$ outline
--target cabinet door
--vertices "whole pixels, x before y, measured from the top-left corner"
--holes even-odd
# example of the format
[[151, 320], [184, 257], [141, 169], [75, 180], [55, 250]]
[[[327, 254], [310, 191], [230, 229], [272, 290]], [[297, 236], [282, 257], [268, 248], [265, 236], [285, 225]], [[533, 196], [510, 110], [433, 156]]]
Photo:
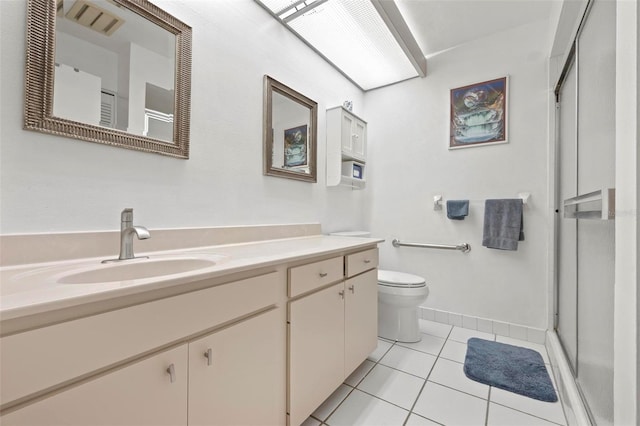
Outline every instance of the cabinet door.
[[344, 281], [323, 290], [289, 303], [289, 400], [288, 411], [290, 415], [290, 425], [299, 425], [344, 381]]
[[353, 149], [354, 135], [353, 131], [355, 118], [343, 111], [342, 114], [341, 139], [342, 153], [346, 155], [353, 155]]
[[353, 156], [364, 161], [366, 158], [366, 124], [360, 120], [356, 119], [353, 121], [352, 134], [352, 156]]
[[347, 280], [345, 284], [346, 289], [345, 312], [345, 376], [347, 376], [361, 364], [376, 347], [377, 343], [377, 312], [378, 304], [377, 281], [377, 268]]
[[[187, 425], [187, 345], [183, 345], [138, 362], [52, 396], [1, 417], [0, 422], [4, 425], [76, 425], [80, 426], [93, 425], [151, 425]], [[46, 350], [41, 355], [47, 357]]]
[[284, 315], [281, 310], [272, 310], [195, 341], [189, 343], [189, 425], [281, 425], [285, 423], [285, 399], [286, 395], [285, 380], [285, 332]]

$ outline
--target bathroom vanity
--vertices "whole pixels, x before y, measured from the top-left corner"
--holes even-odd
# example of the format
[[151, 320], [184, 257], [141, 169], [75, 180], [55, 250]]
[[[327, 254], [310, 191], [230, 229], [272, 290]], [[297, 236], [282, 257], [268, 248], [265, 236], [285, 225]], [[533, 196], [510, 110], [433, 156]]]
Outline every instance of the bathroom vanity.
[[233, 425], [297, 425], [303, 422], [375, 348], [377, 340], [377, 239], [314, 236], [155, 253], [147, 259], [134, 259], [127, 270], [111, 265], [99, 265], [99, 259], [72, 260], [1, 268], [0, 301], [1, 422], [5, 425], [93, 424], [124, 425]]

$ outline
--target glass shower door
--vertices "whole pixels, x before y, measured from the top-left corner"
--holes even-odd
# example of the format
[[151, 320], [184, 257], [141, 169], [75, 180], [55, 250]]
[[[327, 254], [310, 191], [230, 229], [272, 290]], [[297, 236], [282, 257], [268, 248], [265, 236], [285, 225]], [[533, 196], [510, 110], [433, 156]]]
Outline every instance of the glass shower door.
[[[557, 332], [574, 371], [576, 382], [594, 423], [598, 425], [613, 425], [613, 386], [614, 242], [615, 220], [565, 219], [561, 216], [558, 225], [558, 311]], [[560, 90], [558, 196], [563, 199], [615, 186], [615, 37], [616, 3], [612, 1], [594, 0], [578, 37], [575, 62]]]

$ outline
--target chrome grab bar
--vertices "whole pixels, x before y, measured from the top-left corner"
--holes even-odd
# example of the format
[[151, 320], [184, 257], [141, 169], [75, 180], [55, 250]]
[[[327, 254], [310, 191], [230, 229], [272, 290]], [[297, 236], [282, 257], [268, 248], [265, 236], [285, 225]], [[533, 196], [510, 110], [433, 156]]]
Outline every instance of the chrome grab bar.
[[403, 246], [410, 247], [427, 248], [449, 250], [458, 250], [466, 253], [470, 251], [471, 247], [468, 243], [464, 243], [456, 245], [433, 244], [415, 243], [404, 243], [397, 239], [393, 239], [392, 244], [394, 247], [398, 247]]

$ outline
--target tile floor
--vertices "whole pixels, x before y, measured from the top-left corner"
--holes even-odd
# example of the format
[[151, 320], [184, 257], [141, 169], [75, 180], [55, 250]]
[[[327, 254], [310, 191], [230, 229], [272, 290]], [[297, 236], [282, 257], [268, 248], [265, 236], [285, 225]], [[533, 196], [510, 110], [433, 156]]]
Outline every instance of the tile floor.
[[[436, 425], [474, 425], [535, 426], [566, 425], [563, 408], [560, 402], [553, 403], [543, 402], [482, 384], [468, 379], [463, 371], [467, 339], [477, 337], [530, 348], [537, 350], [548, 364], [549, 360], [544, 346], [501, 336], [420, 319], [422, 341], [418, 343], [398, 343], [380, 339], [377, 348], [361, 366], [304, 422], [302, 426], [350, 426], [363, 425], [368, 426], [391, 425], [397, 426]], [[551, 368], [547, 363], [547, 368], [551, 376]]]

